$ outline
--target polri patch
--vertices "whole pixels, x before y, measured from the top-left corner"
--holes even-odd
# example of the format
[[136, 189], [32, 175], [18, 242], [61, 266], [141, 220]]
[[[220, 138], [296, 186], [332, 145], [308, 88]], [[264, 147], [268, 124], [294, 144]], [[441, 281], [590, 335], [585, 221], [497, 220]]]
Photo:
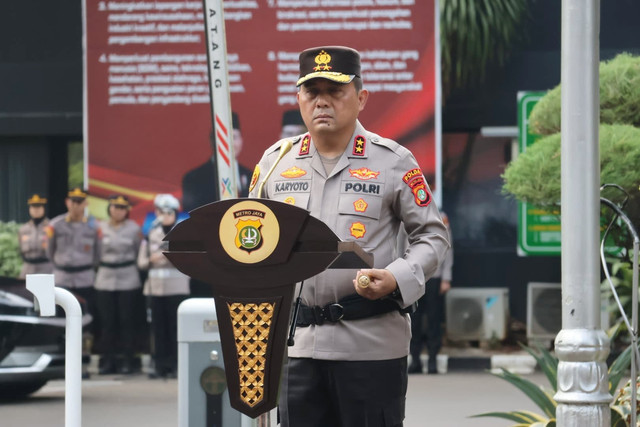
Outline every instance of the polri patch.
[[403, 181], [409, 186], [414, 196], [414, 200], [418, 206], [425, 207], [429, 205], [431, 201], [431, 196], [429, 192], [423, 175], [420, 168], [415, 168], [405, 173], [403, 177]]

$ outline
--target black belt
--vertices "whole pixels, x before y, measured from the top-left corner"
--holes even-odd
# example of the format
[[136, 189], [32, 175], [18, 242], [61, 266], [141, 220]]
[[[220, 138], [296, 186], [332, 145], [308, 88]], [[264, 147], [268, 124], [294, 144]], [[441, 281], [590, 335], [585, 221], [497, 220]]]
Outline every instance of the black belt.
[[62, 266], [56, 265], [56, 268], [65, 272], [72, 273], [74, 273], [79, 272], [95, 268], [94, 267], [94, 265], [90, 264], [92, 265], [72, 266]]
[[51, 261], [47, 258], [46, 257], [30, 258], [23, 257], [23, 261], [27, 263], [34, 264], [39, 264], [49, 262]]
[[110, 268], [122, 268], [131, 266], [136, 264], [136, 261], [131, 260], [133, 261], [127, 261], [116, 263], [100, 262], [100, 266]]
[[403, 309], [399, 306], [397, 302], [388, 298], [373, 300], [366, 299], [357, 294], [353, 294], [343, 298], [336, 303], [327, 304], [323, 307], [317, 306], [310, 307], [302, 304], [298, 313], [296, 325], [300, 327], [305, 327], [311, 325], [321, 325], [325, 322], [330, 322], [335, 323], [341, 320], [355, 320], [374, 316], [398, 310], [402, 313], [411, 313], [413, 306]]

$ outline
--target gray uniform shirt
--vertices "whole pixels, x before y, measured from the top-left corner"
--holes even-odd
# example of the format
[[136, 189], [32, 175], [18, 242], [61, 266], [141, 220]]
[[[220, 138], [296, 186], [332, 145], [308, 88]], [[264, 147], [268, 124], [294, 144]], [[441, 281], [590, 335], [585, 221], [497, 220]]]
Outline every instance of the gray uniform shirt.
[[[294, 139], [293, 148], [280, 162], [264, 187], [263, 197], [283, 201], [309, 210], [311, 214], [325, 222], [342, 240], [358, 242], [365, 250], [374, 254], [375, 268], [387, 269], [394, 275], [402, 295], [399, 305], [406, 307], [423, 295], [426, 280], [434, 274], [448, 247], [447, 232], [434, 202], [429, 203], [431, 195], [414, 156], [406, 149], [395, 142], [366, 131], [359, 122], [346, 150], [328, 176], [308, 134]], [[402, 357], [408, 354], [411, 331], [409, 316], [396, 311], [369, 318], [298, 328], [294, 346], [288, 349], [289, 357], [308, 357], [327, 360], [382, 360]], [[353, 282], [357, 269], [330, 269], [303, 282], [302, 302], [309, 306], [323, 306], [355, 293]], [[260, 172], [264, 176], [278, 156], [280, 141], [265, 152], [259, 164]], [[404, 254], [398, 254], [396, 241], [400, 223], [404, 223], [409, 237], [409, 245]], [[251, 196], [256, 197], [257, 190], [253, 188]]]
[[72, 222], [65, 213], [54, 218], [47, 229], [49, 237], [49, 244], [47, 248], [47, 253], [54, 265], [55, 285], [71, 288], [84, 288], [93, 286], [95, 275], [95, 269], [98, 265], [100, 248], [98, 222], [93, 218], [84, 217], [82, 221]]
[[445, 213], [441, 212], [444, 222], [447, 228], [450, 246], [446, 253], [444, 261], [440, 265], [433, 277], [437, 278], [441, 278], [442, 280], [451, 282], [452, 278], [452, 272], [454, 253], [450, 225], [447, 217]]
[[[137, 259], [142, 237], [141, 229], [135, 221], [128, 219], [116, 227], [109, 222], [100, 223], [102, 238], [100, 264], [94, 285], [96, 289], [106, 291], [126, 291], [141, 288], [139, 273], [137, 267]], [[128, 265], [118, 266], [118, 264], [130, 264]]]
[[[48, 238], [46, 232], [46, 228], [49, 224], [49, 220], [45, 218], [37, 225], [31, 220], [21, 226], [18, 232], [20, 252], [23, 259], [23, 263], [19, 277], [24, 279], [27, 274], [49, 274], [53, 273], [53, 265], [48, 259], [46, 252], [48, 244]], [[38, 261], [33, 263], [28, 260]]]
[[151, 254], [157, 253], [161, 254], [168, 249], [168, 242], [163, 241], [165, 234], [161, 225], [157, 225], [149, 231], [148, 239], [142, 241], [139, 252], [138, 259], [138, 266], [142, 269], [149, 269], [147, 281], [146, 279], [143, 290], [144, 295], [157, 296], [163, 296], [189, 294], [190, 292], [189, 277], [177, 270], [164, 255], [155, 262], [151, 262], [150, 258]]

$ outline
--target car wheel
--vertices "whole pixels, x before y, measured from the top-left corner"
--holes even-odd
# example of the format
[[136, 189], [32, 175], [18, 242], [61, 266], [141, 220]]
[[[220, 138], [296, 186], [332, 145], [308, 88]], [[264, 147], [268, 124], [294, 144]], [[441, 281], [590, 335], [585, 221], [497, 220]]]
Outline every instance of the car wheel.
[[15, 383], [5, 383], [0, 386], [0, 399], [16, 399], [23, 398], [30, 394], [35, 392], [44, 386], [48, 382], [45, 380], [40, 380], [36, 381]]

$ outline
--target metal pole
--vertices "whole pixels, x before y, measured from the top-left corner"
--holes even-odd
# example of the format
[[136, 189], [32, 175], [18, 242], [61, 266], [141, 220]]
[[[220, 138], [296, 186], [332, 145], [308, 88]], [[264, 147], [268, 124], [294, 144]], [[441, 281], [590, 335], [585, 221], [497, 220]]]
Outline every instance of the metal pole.
[[55, 287], [53, 274], [29, 274], [26, 278], [26, 288], [35, 296], [37, 308], [41, 316], [55, 316], [55, 304], [61, 306], [65, 312], [66, 319], [65, 342], [65, 427], [81, 427], [81, 413], [82, 391], [81, 385], [82, 357], [82, 314], [80, 305], [77, 299], [67, 290]]
[[559, 359], [557, 384], [558, 390], [554, 398], [558, 404], [556, 411], [557, 426], [562, 427], [610, 426], [610, 403], [612, 398], [608, 391], [608, 374], [606, 360], [609, 353], [609, 340], [600, 325], [599, 206], [600, 166], [599, 157], [599, 43], [600, 7], [599, 0], [562, 0], [562, 64], [561, 69], [562, 91], [561, 207], [562, 211], [562, 328], [555, 341], [556, 353]]
[[82, 360], [82, 314], [80, 304], [73, 294], [67, 290], [55, 287], [55, 300], [56, 304], [61, 306], [65, 312], [66, 318], [65, 363], [65, 388], [66, 392], [65, 401], [65, 426], [70, 427], [81, 427], [82, 390], [81, 386]]
[[638, 313], [638, 254], [640, 250], [640, 245], [636, 234], [633, 245], [632, 282], [632, 333], [633, 335], [632, 340], [633, 350], [631, 366], [631, 380], [630, 384], [631, 388], [631, 413], [630, 426], [637, 426], [637, 366], [638, 362], [637, 355]]

